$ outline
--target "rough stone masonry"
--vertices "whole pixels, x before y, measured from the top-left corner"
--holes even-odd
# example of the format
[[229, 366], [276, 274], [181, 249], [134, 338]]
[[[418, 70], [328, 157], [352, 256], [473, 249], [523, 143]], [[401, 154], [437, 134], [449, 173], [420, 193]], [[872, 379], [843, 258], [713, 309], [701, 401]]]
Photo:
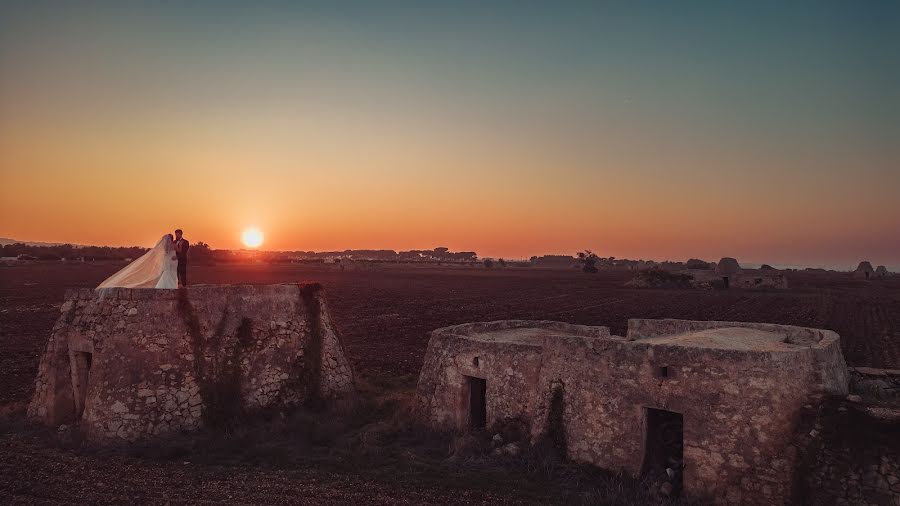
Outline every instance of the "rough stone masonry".
[[687, 496], [710, 499], [717, 504], [782, 504], [789, 501], [797, 451], [790, 445], [804, 405], [817, 406], [826, 399], [848, 395], [848, 372], [840, 349], [838, 335], [832, 331], [761, 323], [630, 319], [627, 337], [612, 336], [607, 327], [592, 327], [545, 321], [503, 321], [460, 325], [432, 331], [413, 407], [425, 426], [449, 431], [483, 427], [493, 432], [512, 425], [523, 426], [533, 441], [550, 433], [565, 443], [565, 454], [570, 459], [634, 476], [665, 471]]
[[277, 285], [200, 285], [178, 290], [131, 289], [69, 290], [39, 366], [34, 395], [28, 409], [29, 418], [50, 425], [75, 423], [89, 440], [102, 443], [139, 440], [228, 423], [233, 418], [259, 410], [285, 408], [305, 403], [351, 398], [355, 391], [353, 375], [328, 312], [322, 288], [317, 284], [285, 284]]

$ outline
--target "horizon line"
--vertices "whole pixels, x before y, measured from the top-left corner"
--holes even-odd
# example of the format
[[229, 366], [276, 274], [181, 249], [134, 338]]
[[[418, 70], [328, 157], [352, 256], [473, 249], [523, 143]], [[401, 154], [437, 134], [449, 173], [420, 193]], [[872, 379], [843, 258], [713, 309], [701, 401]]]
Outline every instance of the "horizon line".
[[[350, 251], [393, 251], [398, 253], [406, 251], [428, 251], [447, 246], [437, 246], [433, 248], [416, 248], [404, 249], [371, 247], [315, 250], [298, 249], [228, 248], [217, 248], [207, 243], [212, 250], [257, 252], [266, 253], [308, 252], [317, 253], [336, 253]], [[832, 270], [840, 272], [846, 270], [852, 272], [856, 267], [851, 263], [803, 263], [770, 261], [766, 262], [753, 260], [749, 261], [737, 260], [743, 266], [759, 266], [765, 264], [781, 269], [804, 269], [808, 268]], [[0, 240], [14, 242], [0, 245], [4, 246], [8, 244], [24, 244], [36, 247], [49, 247], [67, 245], [80, 248], [91, 247], [130, 248], [149, 248], [146, 246], [132, 245], [84, 244], [43, 240], [24, 240], [0, 236]], [[501, 259], [513, 261], [522, 260], [529, 260], [533, 257], [568, 255], [561, 252], [534, 254], [529, 257], [501, 256], [481, 256], [476, 249], [461, 249], [455, 250], [448, 248], [449, 252], [474, 252], [479, 260], [489, 259], [496, 260]], [[717, 260], [705, 260], [699, 255], [693, 255], [683, 260], [678, 260], [671, 258], [632, 258], [612, 256], [604, 256], [597, 254], [601, 258], [612, 258], [619, 260], [639, 261], [660, 263], [667, 262], [685, 262], [691, 259], [698, 259], [711, 262], [717, 262], [728, 256], [721, 257]], [[861, 260], [857, 263], [865, 261], [878, 265], [883, 265], [890, 271], [894, 272], [900, 270], [900, 264], [893, 264], [874, 262], [870, 260]], [[577, 258], [577, 252], [570, 255], [573, 259]]]

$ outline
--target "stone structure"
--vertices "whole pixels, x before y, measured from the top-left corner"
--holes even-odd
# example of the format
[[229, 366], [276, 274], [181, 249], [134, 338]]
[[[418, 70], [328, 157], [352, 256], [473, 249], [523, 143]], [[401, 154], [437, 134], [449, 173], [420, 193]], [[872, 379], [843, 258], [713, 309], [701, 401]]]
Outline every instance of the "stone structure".
[[832, 331], [758, 323], [669, 320], [629, 320], [627, 337], [611, 336], [607, 327], [590, 327], [543, 321], [505, 321], [467, 324], [435, 330], [431, 334], [413, 408], [421, 423], [439, 430], [465, 430], [471, 427], [501, 428], [513, 424], [524, 426], [532, 441], [552, 433], [555, 440], [564, 440], [568, 458], [632, 475], [672, 473], [675, 491], [681, 486], [687, 496], [713, 498], [721, 504], [753, 503], [776, 504], [785, 502], [791, 495], [791, 475], [796, 456], [790, 445], [803, 405], [816, 405], [831, 396], [847, 396], [849, 375], [839, 345], [839, 336]]
[[900, 370], [849, 367], [851, 395], [846, 398], [806, 409], [794, 443], [798, 449], [800, 463], [795, 470], [795, 485], [805, 504], [868, 505], [900, 505], [900, 395]]
[[775, 289], [780, 290], [789, 289], [787, 278], [783, 273], [776, 270], [752, 269], [741, 269], [740, 273], [727, 276], [722, 276], [712, 271], [689, 271], [693, 278], [692, 285], [697, 288], [734, 288], [752, 290], [768, 290]]
[[869, 279], [873, 277], [875, 272], [872, 267], [871, 263], [867, 261], [861, 261], [855, 271], [854, 270], [853, 277], [861, 279]]
[[353, 375], [331, 321], [320, 285], [256, 285], [194, 286], [179, 290], [129, 289], [69, 290], [39, 366], [34, 395], [27, 412], [31, 419], [50, 425], [76, 423], [88, 439], [98, 442], [132, 441], [227, 423], [231, 417], [260, 410], [285, 408], [306, 402], [344, 398], [354, 393]]
[[543, 268], [570, 269], [578, 266], [577, 258], [570, 255], [546, 255], [542, 256], [534, 256], [529, 259], [532, 266]]
[[720, 276], [737, 276], [741, 274], [742, 270], [739, 264], [735, 258], [728, 257], [724, 257], [716, 264], [715, 273]]
[[[673, 272], [661, 269], [649, 269], [638, 272], [625, 286], [639, 288], [678, 288], [721, 289], [735, 288], [751, 290], [770, 290], [775, 289], [782, 290], [788, 288], [788, 282], [785, 274], [773, 269], [728, 269], [686, 269]], [[730, 273], [722, 276], [722, 272]]]
[[693, 276], [692, 286], [699, 288], [736, 288], [756, 290], [777, 289], [788, 289], [787, 277], [782, 273], [772, 268], [754, 270], [741, 268], [736, 259], [724, 256], [716, 265], [715, 270], [696, 270], [684, 271]]
[[879, 265], [875, 270], [874, 275], [878, 278], [884, 278], [888, 276], [889, 275], [889, 271], [887, 269], [884, 265]]

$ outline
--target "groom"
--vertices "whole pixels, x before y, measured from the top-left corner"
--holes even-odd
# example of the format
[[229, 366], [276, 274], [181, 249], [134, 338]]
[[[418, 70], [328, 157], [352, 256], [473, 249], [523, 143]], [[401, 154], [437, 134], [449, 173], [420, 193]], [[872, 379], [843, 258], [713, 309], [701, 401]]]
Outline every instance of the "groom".
[[187, 256], [190, 245], [188, 241], [183, 238], [183, 231], [180, 229], [175, 229], [175, 243], [174, 243], [177, 260], [177, 272], [178, 282], [180, 287], [187, 287], [187, 277], [186, 273], [187, 269]]

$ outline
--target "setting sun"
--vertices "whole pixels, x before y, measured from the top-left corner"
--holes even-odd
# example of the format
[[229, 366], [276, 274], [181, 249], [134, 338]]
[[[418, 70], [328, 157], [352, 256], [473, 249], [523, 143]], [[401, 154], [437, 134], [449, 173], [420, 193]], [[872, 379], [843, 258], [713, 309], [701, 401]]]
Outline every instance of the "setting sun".
[[244, 245], [249, 248], [256, 248], [260, 246], [263, 242], [264, 236], [261, 230], [255, 227], [251, 227], [244, 230], [241, 237], [241, 240]]

